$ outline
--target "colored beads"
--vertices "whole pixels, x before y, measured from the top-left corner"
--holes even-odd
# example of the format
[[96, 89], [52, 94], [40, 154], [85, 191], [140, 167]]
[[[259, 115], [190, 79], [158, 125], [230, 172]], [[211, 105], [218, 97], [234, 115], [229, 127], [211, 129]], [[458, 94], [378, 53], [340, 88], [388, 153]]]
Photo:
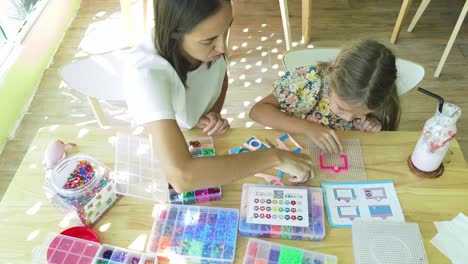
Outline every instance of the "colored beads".
[[84, 160], [80, 160], [76, 166], [76, 167], [72, 173], [71, 173], [62, 189], [77, 189], [88, 184], [94, 176], [95, 174], [95, 170], [91, 164], [88, 161]]
[[108, 259], [110, 259], [112, 255], [113, 251], [111, 250], [106, 250], [103, 254], [103, 258]]
[[112, 255], [112, 259], [111, 260], [119, 262], [124, 262], [128, 253], [123, 251], [119, 251], [117, 252]]

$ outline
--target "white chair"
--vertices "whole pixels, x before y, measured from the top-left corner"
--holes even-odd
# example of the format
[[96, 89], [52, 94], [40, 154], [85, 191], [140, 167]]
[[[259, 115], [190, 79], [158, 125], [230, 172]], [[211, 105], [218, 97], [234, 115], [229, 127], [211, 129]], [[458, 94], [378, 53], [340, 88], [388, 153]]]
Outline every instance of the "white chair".
[[[334, 60], [341, 49], [331, 48], [314, 48], [312, 49], [307, 49], [287, 51], [283, 56], [283, 63], [286, 70], [290, 70], [298, 67], [310, 65], [315, 65], [320, 62], [328, 62]], [[398, 72], [397, 83], [398, 95], [401, 96], [413, 88], [423, 79], [425, 71], [422, 66], [414, 62], [398, 58], [396, 60], [396, 64]]]
[[63, 65], [59, 70], [60, 77], [65, 83], [73, 89], [78, 91], [87, 96], [90, 105], [98, 123], [102, 128], [110, 125], [99, 100], [125, 101], [125, 98], [122, 83], [122, 74], [124, 71], [125, 60], [128, 49], [124, 49], [102, 54], [93, 55], [86, 58]]

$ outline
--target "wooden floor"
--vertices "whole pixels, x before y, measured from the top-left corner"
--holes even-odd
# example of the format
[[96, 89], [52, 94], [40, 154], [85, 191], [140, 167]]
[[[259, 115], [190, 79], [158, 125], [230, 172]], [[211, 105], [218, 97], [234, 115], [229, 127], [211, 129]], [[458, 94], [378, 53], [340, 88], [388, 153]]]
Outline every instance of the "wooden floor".
[[[400, 57], [421, 63], [426, 68], [426, 76], [420, 85], [444, 97], [446, 101], [458, 104], [464, 113], [468, 106], [468, 21], [464, 23], [439, 79], [434, 79], [433, 74], [458, 17], [465, 0], [432, 0], [412, 34], [405, 31], [420, 1], [414, 1], [398, 43], [394, 46], [388, 43], [402, 1], [374, 0], [313, 0], [312, 42], [308, 44], [297, 44], [296, 48], [311, 46], [316, 47], [338, 47], [349, 40], [357, 38], [372, 38], [388, 45]], [[0, 157], [0, 197], [2, 196], [28, 148], [38, 128], [54, 124], [97, 125], [85, 98], [62, 83], [57, 71], [60, 66], [76, 58], [119, 48], [126, 45], [126, 36], [120, 17], [119, 0], [83, 0], [81, 8], [75, 20], [69, 29], [61, 46], [55, 55], [54, 62], [50, 65], [18, 130], [15, 138], [9, 141]], [[285, 49], [283, 33], [278, 2], [274, 0], [234, 0], [235, 18], [232, 28], [230, 42], [231, 50], [230, 54], [231, 62], [229, 69], [230, 85], [223, 112], [226, 118], [230, 118], [232, 127], [261, 127], [248, 119], [248, 111], [254, 103], [271, 91], [271, 84], [284, 70], [280, 58]], [[403, 117], [400, 126], [400, 130], [421, 130], [424, 123], [434, 112], [437, 104], [435, 100], [413, 90], [402, 96]], [[289, 0], [290, 22], [294, 41], [299, 43], [301, 36], [301, 0]], [[463, 113], [458, 125], [459, 131], [458, 138], [466, 158], [468, 154], [468, 114]], [[141, 3], [136, 3], [135, 12], [140, 12]], [[121, 113], [115, 110], [114, 115], [120, 117]]]

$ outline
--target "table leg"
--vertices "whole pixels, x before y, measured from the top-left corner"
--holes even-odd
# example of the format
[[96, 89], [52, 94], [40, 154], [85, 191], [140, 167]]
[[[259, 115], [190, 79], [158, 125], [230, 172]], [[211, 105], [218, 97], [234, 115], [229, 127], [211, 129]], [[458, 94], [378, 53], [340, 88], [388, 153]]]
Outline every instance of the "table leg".
[[312, 9], [312, 0], [302, 0], [302, 40], [304, 44], [308, 44], [311, 40], [311, 27], [312, 21], [311, 17]]
[[402, 25], [406, 16], [412, 1], [413, 0], [404, 0], [399, 13], [396, 23], [394, 27], [392, 35], [390, 41], [391, 44], [395, 44], [399, 36], [399, 34], [401, 30]]
[[285, 38], [286, 45], [286, 49], [289, 50], [291, 49], [291, 36], [289, 18], [289, 14], [288, 9], [287, 0], [279, 0], [281, 16], [282, 18], [283, 27]]

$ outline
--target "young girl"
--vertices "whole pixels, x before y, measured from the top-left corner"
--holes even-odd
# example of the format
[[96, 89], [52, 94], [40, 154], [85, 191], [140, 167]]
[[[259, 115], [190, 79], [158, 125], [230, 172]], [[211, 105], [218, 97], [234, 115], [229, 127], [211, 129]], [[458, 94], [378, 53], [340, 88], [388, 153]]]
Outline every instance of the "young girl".
[[227, 63], [225, 54], [226, 48], [225, 44], [227, 32], [233, 20], [231, 2], [227, 0], [154, 0], [155, 30], [132, 49], [124, 77], [124, 85], [126, 92], [128, 107], [137, 124], [145, 126], [145, 132], [151, 136], [155, 153], [169, 182], [177, 192], [185, 192], [222, 184], [227, 184], [270, 168], [277, 167], [292, 175], [290, 180], [294, 182], [306, 182], [311, 175], [312, 167], [310, 159], [307, 155], [273, 149], [229, 156], [221, 156], [206, 158], [192, 158], [187, 148], [181, 129], [190, 129], [197, 126], [209, 135], [225, 133], [229, 128], [228, 122], [220, 115], [228, 84], [226, 71]]
[[334, 62], [298, 68], [288, 72], [273, 85], [273, 92], [253, 106], [250, 113], [252, 119], [264, 125], [290, 132], [305, 134], [324, 151], [332, 151], [337, 153], [343, 150], [340, 140], [334, 130], [349, 130], [353, 129], [363, 131], [396, 130], [399, 122], [400, 114], [399, 100], [395, 83], [397, 72], [394, 54], [383, 45], [373, 40], [367, 40], [354, 43], [343, 48]]

